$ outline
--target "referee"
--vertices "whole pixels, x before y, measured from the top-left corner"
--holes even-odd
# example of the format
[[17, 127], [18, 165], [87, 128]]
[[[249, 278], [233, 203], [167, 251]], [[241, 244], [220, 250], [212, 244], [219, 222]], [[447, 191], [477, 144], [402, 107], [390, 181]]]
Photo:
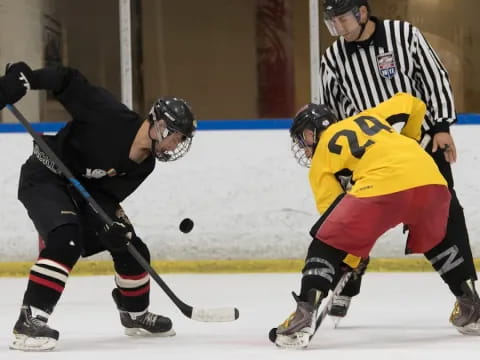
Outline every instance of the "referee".
[[[462, 312], [477, 311], [480, 318], [480, 301], [474, 287], [474, 282], [477, 278], [468, 236], [463, 210], [455, 193], [451, 168], [450, 164], [456, 161], [456, 147], [449, 128], [457, 120], [452, 92], [447, 72], [436, 54], [418, 28], [407, 22], [396, 20], [381, 20], [370, 15], [368, 0], [324, 0], [325, 22], [332, 36], [339, 37], [325, 52], [321, 60], [320, 71], [322, 80], [321, 103], [328, 105], [340, 119], [347, 118], [376, 105], [399, 92], [408, 92], [427, 103], [427, 111], [423, 124], [421, 143], [433, 158], [447, 181], [452, 196], [446, 237], [440, 244], [425, 255], [429, 259], [445, 281], [453, 279], [458, 283], [464, 282], [471, 290], [468, 294], [459, 287], [450, 289], [457, 298], [450, 320], [459, 331], [480, 334], [480, 321], [475, 324], [464, 324], [459, 321]], [[330, 315], [344, 318], [350, 304], [351, 297], [356, 295], [360, 292], [361, 275], [348, 283], [341, 295], [335, 299]]]

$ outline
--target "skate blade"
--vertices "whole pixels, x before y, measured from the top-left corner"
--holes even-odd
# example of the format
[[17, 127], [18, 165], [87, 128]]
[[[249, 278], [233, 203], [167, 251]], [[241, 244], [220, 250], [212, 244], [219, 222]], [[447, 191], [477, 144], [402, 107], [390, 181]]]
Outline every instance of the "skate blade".
[[31, 352], [51, 351], [55, 348], [57, 341], [56, 339], [45, 337], [29, 337], [25, 335], [14, 334], [14, 338], [12, 342], [8, 347], [12, 350], [17, 350]]
[[480, 336], [480, 321], [478, 321], [478, 322], [470, 324], [467, 325], [462, 327], [456, 326], [457, 331], [459, 331], [462, 335], [473, 336]]
[[287, 335], [277, 334], [277, 339], [276, 337], [275, 343], [278, 347], [282, 348], [293, 349], [304, 349], [308, 347], [311, 338], [311, 334], [304, 332], [298, 332], [291, 335]]
[[342, 317], [340, 317], [331, 315], [330, 317], [334, 325], [334, 328], [338, 328], [341, 320], [344, 318]]
[[176, 334], [174, 330], [172, 329], [169, 330], [164, 332], [153, 333], [141, 328], [125, 328], [125, 335], [135, 337], [164, 337], [175, 336]]

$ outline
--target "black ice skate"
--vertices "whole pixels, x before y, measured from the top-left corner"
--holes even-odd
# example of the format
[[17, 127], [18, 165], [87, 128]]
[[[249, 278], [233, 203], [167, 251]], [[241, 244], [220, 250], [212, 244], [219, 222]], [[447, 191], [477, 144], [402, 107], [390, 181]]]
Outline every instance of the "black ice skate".
[[458, 297], [451, 315], [450, 317], [450, 321], [457, 329], [461, 333], [465, 335], [475, 335], [480, 336], [480, 299], [475, 289], [471, 280], [470, 280], [461, 284], [461, 289], [463, 290], [464, 294]]
[[320, 304], [324, 296], [321, 292], [315, 289], [311, 289], [308, 293], [307, 297], [307, 301], [301, 301], [296, 294], [292, 293], [297, 303], [297, 310], [289, 316], [276, 330], [276, 335], [275, 344], [280, 347], [291, 348], [304, 348], [308, 346], [311, 338], [316, 331], [317, 311]]
[[339, 321], [346, 316], [351, 302], [351, 297], [347, 296], [339, 295], [333, 297], [332, 301], [332, 305], [328, 312], [328, 315], [334, 318], [335, 326], [337, 326]]
[[45, 351], [52, 350], [55, 346], [59, 337], [59, 331], [50, 328], [47, 324], [47, 318], [39, 315], [33, 316], [30, 306], [23, 305], [21, 309], [19, 318], [16, 323], [13, 330], [14, 339], [10, 345], [10, 349], [26, 351]]
[[135, 316], [124, 309], [121, 304], [122, 296], [116, 287], [112, 292], [112, 296], [120, 313], [120, 319], [122, 324], [125, 328], [125, 334], [129, 336], [159, 336], [157, 337], [171, 336], [175, 335], [175, 331], [172, 328], [172, 323], [169, 318], [154, 314], [148, 311], [146, 311], [142, 314]]
[[[332, 301], [332, 305], [328, 311], [328, 315], [333, 318], [332, 319], [334, 322], [336, 328], [340, 321], [347, 315], [349, 308], [351, 304], [352, 296], [337, 294], [339, 295], [333, 295]], [[357, 267], [353, 271], [352, 276], [346, 286], [348, 286], [360, 289], [361, 279], [364, 274], [367, 267], [369, 263], [370, 258], [368, 257], [362, 259]]]

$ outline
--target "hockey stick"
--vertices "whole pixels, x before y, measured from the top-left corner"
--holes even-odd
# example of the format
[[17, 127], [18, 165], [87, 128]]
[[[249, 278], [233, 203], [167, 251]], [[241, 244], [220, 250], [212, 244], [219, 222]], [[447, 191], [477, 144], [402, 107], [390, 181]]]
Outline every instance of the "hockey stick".
[[322, 323], [332, 306], [334, 297], [339, 295], [343, 290], [353, 273], [353, 271], [349, 271], [343, 274], [321, 311], [317, 316], [314, 330], [312, 334], [304, 333], [299, 332], [293, 335], [277, 335], [275, 327], [270, 330], [269, 337], [270, 341], [283, 348], [306, 348]]
[[339, 295], [343, 290], [353, 274], [353, 271], [349, 271], [344, 273], [337, 284], [330, 297], [327, 303], [323, 309], [318, 316], [316, 322], [315, 329], [314, 333], [310, 336], [310, 340], [314, 335], [332, 307], [334, 297]]
[[[239, 316], [239, 312], [237, 308], [199, 308], [190, 306], [179, 299], [176, 295], [160, 277], [156, 272], [130, 242], [127, 242], [127, 250], [150, 275], [184, 315], [194, 320], [208, 322], [223, 322], [236, 320]], [[113, 222], [109, 216], [98, 204], [64, 164], [50, 148], [40, 135], [36, 132], [28, 121], [14, 105], [6, 105], [7, 107], [17, 119], [28, 131], [42, 151], [44, 151], [53, 163], [57, 166], [60, 171], [77, 190], [93, 210], [107, 225], [111, 226]]]

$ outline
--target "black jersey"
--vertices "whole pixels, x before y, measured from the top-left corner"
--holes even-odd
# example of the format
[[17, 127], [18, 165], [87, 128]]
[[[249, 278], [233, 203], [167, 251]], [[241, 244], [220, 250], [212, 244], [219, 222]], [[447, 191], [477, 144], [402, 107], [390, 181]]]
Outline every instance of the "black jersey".
[[360, 42], [346, 42], [342, 37], [335, 41], [325, 52], [321, 60], [322, 95], [321, 102], [327, 105], [341, 118], [346, 118], [379, 104], [399, 92], [409, 93], [422, 100], [427, 104], [427, 111], [423, 125], [423, 131], [430, 132], [448, 131], [448, 127], [456, 120], [455, 108], [451, 88], [446, 70], [435, 53], [419, 30], [408, 22], [396, 20], [381, 20], [371, 17], [376, 25], [374, 34], [368, 40]]
[[103, 88], [91, 85], [78, 71], [64, 67], [59, 67], [54, 69], [50, 68], [44, 82], [39, 84], [39, 88], [53, 89], [55, 97], [60, 101], [73, 118], [54, 136], [46, 136], [45, 139], [78, 180], [93, 194], [100, 192], [112, 196], [116, 201], [120, 202], [133, 192], [153, 170], [155, 165], [154, 157], [150, 156], [139, 164], [129, 159], [129, 153], [134, 139], [144, 120], [137, 114], [115, 99], [113, 95]]

